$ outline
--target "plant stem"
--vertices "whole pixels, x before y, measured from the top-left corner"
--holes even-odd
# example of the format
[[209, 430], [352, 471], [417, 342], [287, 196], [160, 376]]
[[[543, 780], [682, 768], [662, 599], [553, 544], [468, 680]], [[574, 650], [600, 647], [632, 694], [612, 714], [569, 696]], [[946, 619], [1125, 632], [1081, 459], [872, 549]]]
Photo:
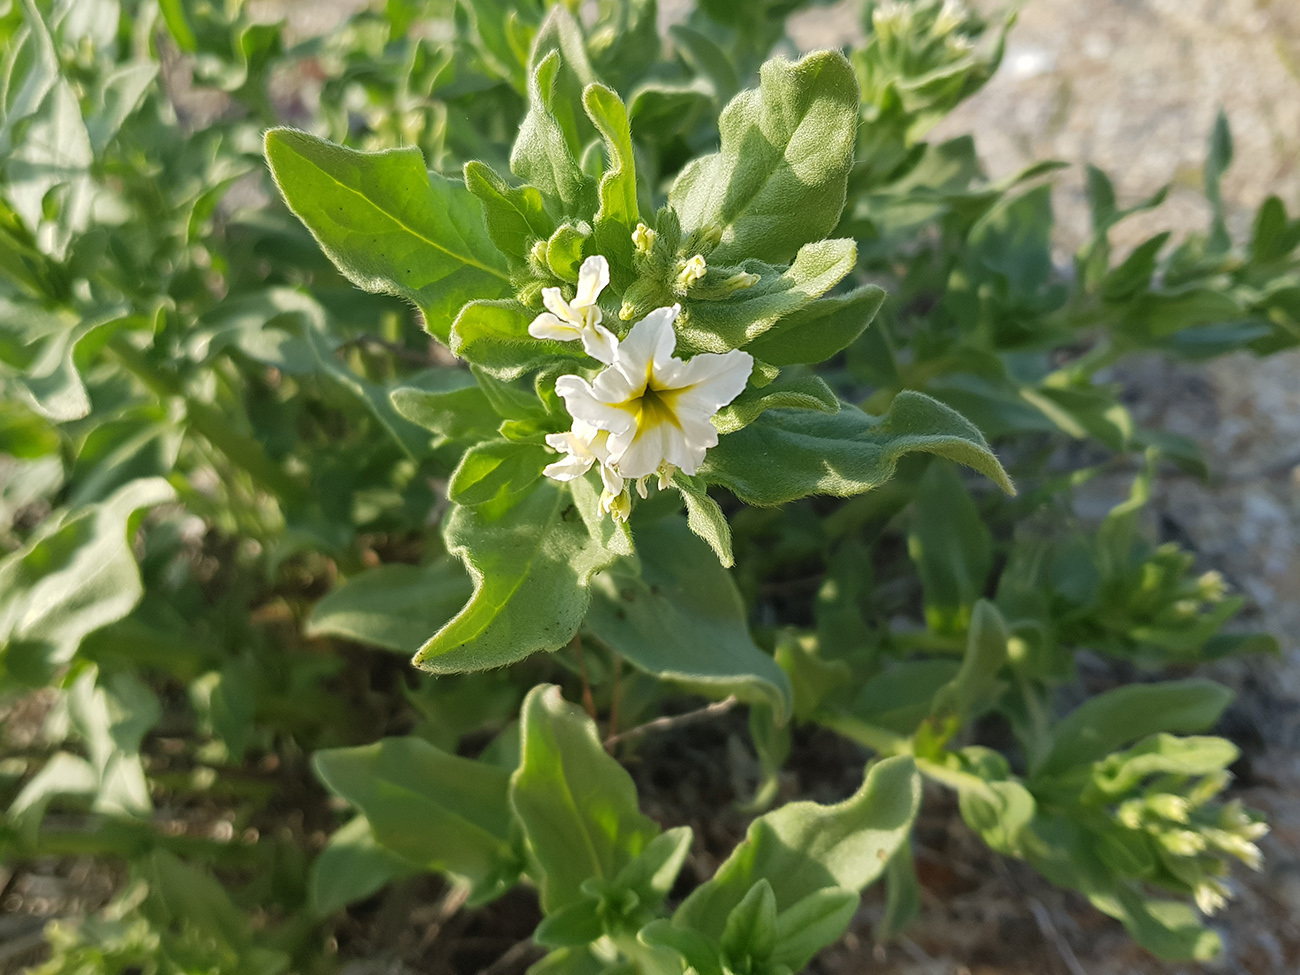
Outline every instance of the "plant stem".
[[739, 703], [736, 696], [732, 695], [722, 700], [683, 714], [659, 718], [606, 738], [604, 744], [607, 749], [620, 742], [652, 733], [670, 730], [726, 713]]
[[598, 716], [594, 701], [585, 660], [580, 634], [575, 633], [572, 643], [578, 665], [582, 688], [582, 698], [584, 710], [593, 721], [597, 721]]

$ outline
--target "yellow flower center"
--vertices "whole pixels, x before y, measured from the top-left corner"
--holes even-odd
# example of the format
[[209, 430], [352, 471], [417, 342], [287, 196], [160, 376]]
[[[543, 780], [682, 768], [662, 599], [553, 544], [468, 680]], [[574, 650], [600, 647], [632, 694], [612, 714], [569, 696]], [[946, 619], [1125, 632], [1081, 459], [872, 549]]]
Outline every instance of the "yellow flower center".
[[661, 387], [655, 384], [652, 377], [648, 377], [646, 384], [639, 395], [635, 395], [617, 406], [635, 416], [638, 433], [664, 425], [669, 425], [677, 429], [681, 429], [676, 410], [676, 400], [685, 389], [670, 389]]

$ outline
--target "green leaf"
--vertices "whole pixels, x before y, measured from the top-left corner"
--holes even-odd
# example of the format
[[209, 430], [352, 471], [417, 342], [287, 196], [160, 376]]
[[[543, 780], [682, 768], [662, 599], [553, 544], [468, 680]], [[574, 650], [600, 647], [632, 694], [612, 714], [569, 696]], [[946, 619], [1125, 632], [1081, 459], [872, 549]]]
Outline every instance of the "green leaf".
[[116, 673], [101, 681], [98, 668], [90, 666], [80, 674], [69, 689], [66, 701], [72, 727], [83, 741], [98, 779], [92, 808], [96, 811], [119, 815], [149, 816], [153, 808], [140, 754], [142, 739], [161, 718], [161, 709], [154, 693], [129, 672]]
[[915, 564], [926, 593], [926, 624], [937, 633], [961, 633], [970, 625], [971, 609], [983, 591], [993, 564], [992, 538], [956, 468], [942, 460], [934, 460], [928, 467], [918, 486], [913, 515], [907, 534], [907, 552]]
[[329, 592], [314, 606], [305, 631], [308, 636], [336, 636], [410, 655], [415, 654], [426, 641], [452, 618], [470, 596], [471, 588], [464, 571], [451, 560], [442, 559], [425, 566], [389, 564], [364, 571]]
[[98, 104], [92, 114], [87, 117], [86, 122], [93, 152], [97, 156], [102, 154], [116, 135], [125, 121], [139, 106], [159, 70], [158, 64], [149, 62], [137, 62], [125, 64], [106, 75], [96, 96]]
[[474, 595], [459, 614], [429, 640], [414, 657], [415, 665], [439, 674], [499, 667], [541, 651], [553, 651], [569, 642], [587, 612], [591, 576], [610, 565], [616, 556], [593, 540], [568, 491], [543, 478], [531, 493], [497, 520], [487, 520], [478, 509], [456, 506], [445, 521], [444, 537], [448, 550], [464, 562], [474, 582]]
[[865, 285], [845, 294], [821, 298], [781, 318], [773, 327], [745, 347], [757, 358], [777, 366], [822, 362], [848, 347], [871, 323], [887, 296], [884, 290], [874, 285]]
[[1213, 725], [1232, 698], [1232, 692], [1221, 684], [1202, 679], [1186, 679], [1155, 684], [1133, 685], [1117, 688], [1092, 698], [1074, 710], [1052, 729], [1052, 745], [1034, 771], [1035, 776], [1055, 775], [1074, 767], [1099, 760], [1129, 743], [1159, 732], [1189, 733], [1203, 730]]
[[890, 859], [886, 869], [886, 902], [884, 914], [875, 932], [876, 938], [881, 941], [891, 940], [904, 930], [920, 913], [922, 897], [921, 885], [917, 875], [910, 842], [904, 842]]
[[856, 261], [856, 244], [850, 239], [819, 240], [801, 247], [789, 268], [772, 267], [754, 262], [745, 262], [742, 267], [760, 275], [758, 282], [722, 300], [686, 300], [685, 313], [677, 324], [679, 339], [691, 348], [719, 353], [745, 345], [762, 336], [785, 318], [807, 307], [851, 272]]
[[519, 262], [526, 261], [534, 240], [547, 240], [555, 230], [554, 223], [545, 211], [541, 195], [534, 186], [510, 187], [497, 173], [484, 163], [471, 161], [464, 165], [465, 187], [482, 202], [487, 232], [500, 251]]
[[174, 499], [174, 491], [164, 479], [152, 478], [132, 481], [104, 501], [49, 518], [29, 542], [0, 561], [0, 675], [33, 684], [45, 683], [53, 669], [70, 661], [86, 634], [126, 616], [139, 600], [143, 591], [131, 543], [136, 511]]
[[[769, 962], [775, 968], [782, 966], [793, 972], [801, 972], [821, 949], [837, 941], [845, 932], [857, 911], [861, 900], [857, 891], [837, 888], [826, 888], [809, 895], [777, 916], [775, 920], [775, 946]], [[900, 850], [908, 849], [908, 843], [902, 843]], [[890, 864], [898, 857], [896, 853]]]
[[930, 463], [918, 486], [908, 533], [908, 551], [924, 586], [926, 624], [936, 633], [960, 634], [969, 626], [973, 605], [984, 592], [992, 565], [992, 547], [991, 536], [960, 476], [952, 464], [937, 459]]
[[472, 903], [484, 903], [514, 884], [520, 866], [512, 844], [513, 829], [508, 803], [509, 772], [497, 766], [451, 755], [416, 737], [386, 738], [368, 746], [321, 750], [312, 759], [313, 768], [325, 786], [364, 813], [378, 842], [404, 859], [426, 869], [448, 873], [455, 881], [472, 887]]
[[490, 519], [498, 517], [530, 491], [553, 456], [545, 446], [531, 443], [518, 443], [506, 440], [492, 440], [477, 445], [466, 452], [450, 479], [448, 486], [448, 496], [455, 504], [483, 508], [483, 516]]
[[721, 946], [733, 969], [764, 968], [776, 947], [776, 898], [770, 882], [765, 878], [760, 878], [727, 916], [721, 938]]
[[721, 232], [721, 241], [709, 260], [729, 264], [749, 257], [771, 262], [788, 262], [801, 245], [824, 238], [836, 225], [844, 203], [858, 121], [859, 89], [851, 64], [839, 52], [817, 52], [793, 64], [777, 58], [762, 65], [760, 87], [743, 92], [730, 102], [719, 120], [721, 151], [689, 163], [674, 182], [669, 198], [686, 232], [714, 229]]
[[1221, 178], [1233, 161], [1234, 147], [1230, 128], [1225, 111], [1220, 106], [1211, 134], [1204, 171], [1204, 187], [1205, 195], [1212, 208], [1212, 215], [1209, 247], [1212, 252], [1227, 251], [1231, 246], [1231, 239], [1227, 229], [1225, 208], [1221, 192]]
[[922, 394], [905, 389], [896, 396], [886, 417], [874, 418], [848, 405], [832, 416], [810, 411], [776, 410], [765, 412], [746, 428], [721, 438], [718, 445], [709, 451], [699, 475], [708, 483], [725, 486], [745, 502], [756, 505], [776, 505], [817, 493], [845, 497], [869, 491], [889, 480], [900, 457], [915, 451], [935, 454], [971, 466], [1011, 493], [1010, 481], [978, 430], [954, 410]]
[[635, 529], [640, 572], [631, 560], [621, 560], [597, 576], [591, 585], [594, 597], [586, 622], [598, 638], [640, 669], [716, 697], [734, 694], [743, 700], [771, 705], [778, 724], [785, 724], [792, 707], [789, 680], [772, 659], [754, 644], [749, 634], [745, 609], [731, 577], [679, 517], [665, 517]]
[[276, 127], [265, 134], [265, 151], [271, 171], [289, 207], [309, 229], [327, 255], [347, 278], [364, 290], [402, 295], [422, 310], [429, 332], [446, 342], [455, 313], [469, 300], [498, 297], [509, 288], [505, 259], [485, 230], [481, 205], [464, 186], [427, 171], [419, 149], [407, 148], [365, 153], [338, 146], [296, 130]]
[[461, 310], [451, 329], [449, 344], [452, 351], [492, 376], [502, 380], [512, 380], [540, 367], [557, 361], [574, 363], [587, 359], [580, 343], [539, 340], [528, 334], [528, 326], [535, 315], [517, 301], [511, 300], [471, 301]]
[[411, 875], [419, 869], [416, 865], [381, 845], [376, 838], [368, 820], [359, 815], [332, 834], [325, 847], [312, 863], [308, 879], [308, 893], [313, 913], [322, 917], [331, 915], [353, 902], [370, 896], [392, 881]]
[[[0, 104], [0, 158], [7, 157], [13, 148], [16, 127], [36, 112], [59, 79], [59, 62], [50, 33], [34, 0], [22, 0], [23, 26], [10, 35], [3, 61], [4, 82]], [[26, 68], [21, 78], [14, 76], [15, 68]]]
[[584, 108], [604, 140], [607, 154], [607, 168], [599, 183], [598, 192], [600, 205], [594, 220], [596, 242], [600, 252], [610, 258], [614, 268], [630, 267], [633, 249], [631, 236], [638, 222], [639, 214], [633, 147], [626, 108], [616, 93], [602, 85], [596, 84], [587, 86], [583, 93]]
[[362, 377], [340, 361], [326, 333], [309, 326], [302, 330], [315, 357], [320, 373], [333, 380], [361, 403], [387, 432], [400, 449], [409, 457], [418, 460], [429, 452], [429, 439], [424, 432], [405, 418], [394, 408], [387, 389]]
[[975, 603], [967, 638], [967, 643], [960, 670], [950, 683], [941, 688], [934, 697], [931, 714], [940, 719], [953, 715], [965, 720], [973, 715], [979, 706], [991, 703], [1002, 686], [997, 676], [1007, 658], [1008, 629], [1001, 615], [991, 602], [981, 599]]
[[576, 161], [564, 131], [553, 109], [555, 83], [561, 67], [560, 54], [552, 50], [537, 65], [530, 78], [528, 88], [529, 107], [511, 153], [510, 168], [515, 175], [538, 189], [556, 214], [587, 216], [589, 212], [589, 201], [592, 194], [592, 180], [584, 174]]
[[639, 812], [635, 785], [626, 771], [603, 749], [594, 722], [576, 706], [565, 702], [555, 685], [540, 685], [528, 693], [521, 710], [522, 752], [520, 763], [510, 781], [510, 801], [527, 840], [544, 910], [549, 915], [583, 898], [582, 885], [589, 880], [611, 880], [641, 853], [659, 833], [659, 826]]
[[469, 373], [459, 370], [446, 370], [438, 373], [440, 388], [434, 389], [412, 386], [397, 387], [389, 395], [392, 405], [401, 416], [436, 435], [435, 447], [453, 441], [479, 441], [495, 437], [502, 419], [484, 392]]
[[920, 799], [920, 779], [910, 758], [901, 755], [872, 764], [859, 791], [839, 805], [825, 806], [809, 802], [794, 802], [751, 822], [746, 837], [711, 878], [694, 891], [674, 914], [673, 926], [691, 928], [719, 941], [727, 918], [760, 879], [770, 882], [779, 912], [784, 912], [813, 894], [833, 887], [858, 892], [881, 875], [888, 860], [909, 833]]
[[730, 527], [718, 503], [708, 495], [706, 485], [697, 478], [676, 471], [673, 475], [673, 485], [681, 492], [686, 504], [688, 525], [693, 533], [708, 544], [724, 567], [730, 567], [734, 564]]
[[738, 398], [715, 414], [712, 422], [720, 434], [732, 433], [748, 425], [762, 413], [771, 409], [802, 409], [828, 413], [837, 413], [841, 405], [837, 396], [821, 378], [813, 375], [803, 375], [788, 379], [779, 379], [761, 389], [747, 388]]
[[1104, 796], [1118, 797], [1134, 789], [1146, 778], [1153, 775], [1200, 776], [1213, 774], [1229, 767], [1238, 759], [1241, 751], [1231, 742], [1222, 738], [1207, 736], [1178, 737], [1160, 732], [1143, 740], [1128, 750], [1110, 755], [1094, 767], [1091, 784]]
[[1034, 797], [1020, 782], [1008, 779], [988, 782], [985, 789], [963, 789], [959, 796], [959, 806], [963, 819], [969, 827], [980, 835], [992, 850], [1011, 856], [1023, 856], [1022, 833], [1033, 820], [1037, 807]]
[[960, 669], [958, 662], [947, 659], [921, 659], [900, 662], [872, 677], [861, 688], [848, 709], [852, 716], [901, 735], [910, 736], [930, 713], [936, 693], [955, 678]]

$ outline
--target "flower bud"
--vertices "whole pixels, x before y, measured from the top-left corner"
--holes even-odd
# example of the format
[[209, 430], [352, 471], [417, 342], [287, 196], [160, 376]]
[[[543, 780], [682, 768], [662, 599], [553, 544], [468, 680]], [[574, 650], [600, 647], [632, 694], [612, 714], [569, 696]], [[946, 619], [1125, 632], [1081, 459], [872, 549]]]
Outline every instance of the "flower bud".
[[639, 223], [632, 235], [634, 245], [638, 253], [647, 257], [651, 255], [657, 235], [655, 231], [643, 223]]
[[686, 261], [677, 276], [676, 285], [679, 289], [684, 290], [688, 289], [704, 277], [707, 271], [707, 265], [702, 255], [696, 254]]

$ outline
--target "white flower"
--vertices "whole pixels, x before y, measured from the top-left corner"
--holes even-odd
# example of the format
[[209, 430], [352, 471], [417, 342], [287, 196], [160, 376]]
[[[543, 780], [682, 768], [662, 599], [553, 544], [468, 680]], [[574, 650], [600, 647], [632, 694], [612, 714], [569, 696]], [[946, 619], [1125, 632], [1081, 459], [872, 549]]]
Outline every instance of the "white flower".
[[608, 463], [623, 479], [634, 480], [677, 468], [689, 475], [696, 473], [707, 451], [719, 438], [710, 418], [742, 392], [752, 371], [753, 357], [739, 349], [722, 354], [699, 354], [687, 362], [673, 357], [676, 340], [673, 324], [681, 308], [676, 305], [651, 311], [616, 347], [611, 361], [591, 384], [577, 375], [561, 376], [555, 386], [575, 421], [608, 433], [602, 448], [608, 451]]
[[529, 325], [528, 333], [535, 338], [562, 341], [581, 340], [585, 351], [594, 358], [605, 364], [612, 362], [618, 339], [601, 325], [602, 313], [597, 303], [600, 292], [608, 285], [610, 279], [609, 266], [604, 256], [596, 255], [586, 259], [581, 266], [576, 294], [572, 302], [565, 301], [559, 288], [543, 288], [543, 303], [548, 310], [538, 315]]
[[546, 441], [549, 446], [568, 455], [543, 469], [543, 473], [556, 480], [568, 481], [586, 474], [593, 464], [598, 464], [603, 486], [598, 507], [600, 514], [610, 513], [617, 521], [625, 521], [630, 513], [630, 498], [625, 488], [624, 478], [609, 464], [608, 433], [575, 419], [571, 431], [559, 434], [547, 434]]

